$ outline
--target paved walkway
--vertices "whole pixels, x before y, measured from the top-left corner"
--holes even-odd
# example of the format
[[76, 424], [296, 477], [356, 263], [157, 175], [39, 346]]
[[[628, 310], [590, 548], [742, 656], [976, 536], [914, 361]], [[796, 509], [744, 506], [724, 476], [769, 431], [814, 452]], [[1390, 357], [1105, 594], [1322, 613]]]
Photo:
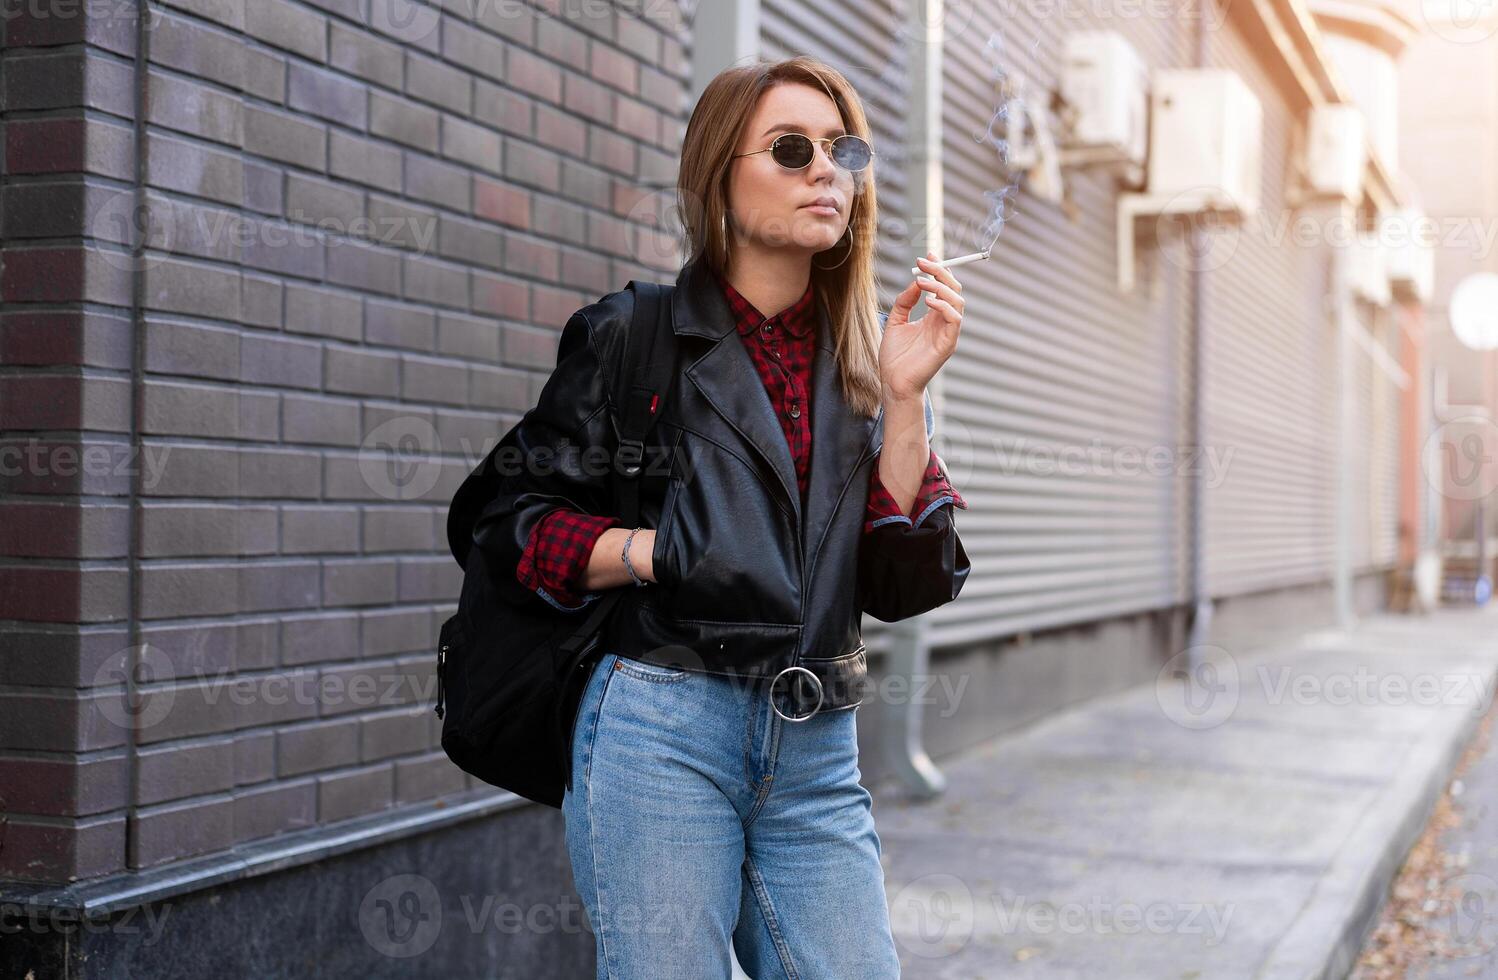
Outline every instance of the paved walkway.
[[1498, 673], [1498, 607], [1481, 610], [1444, 610], [1430, 617], [1370, 616], [1348, 633], [1322, 631], [1280, 645], [1210, 658], [1190, 687], [1169, 677], [1069, 709], [940, 764], [950, 783], [945, 795], [926, 802], [905, 801], [892, 784], [875, 787], [875, 815], [882, 839], [891, 909], [906, 978], [1134, 978], [1190, 980], [1344, 977], [1395, 873], [1467, 740], [1492, 698]]

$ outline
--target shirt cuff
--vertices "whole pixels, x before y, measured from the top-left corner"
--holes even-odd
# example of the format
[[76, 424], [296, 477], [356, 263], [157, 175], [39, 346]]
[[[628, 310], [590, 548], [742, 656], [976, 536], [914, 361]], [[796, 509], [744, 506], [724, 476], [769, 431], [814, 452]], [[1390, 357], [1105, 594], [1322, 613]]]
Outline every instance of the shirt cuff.
[[516, 569], [518, 581], [557, 609], [567, 611], [579, 610], [601, 596], [601, 592], [584, 592], [581, 584], [592, 552], [600, 535], [606, 530], [621, 523], [616, 517], [590, 515], [559, 507], [547, 514], [534, 526]]
[[961, 509], [967, 509], [967, 503], [951, 484], [938, 456], [932, 448], [922, 484], [908, 514], [901, 513], [895, 500], [880, 479], [877, 455], [872, 470], [864, 530], [868, 532], [879, 526], [899, 522], [918, 528], [937, 507], [947, 503]]

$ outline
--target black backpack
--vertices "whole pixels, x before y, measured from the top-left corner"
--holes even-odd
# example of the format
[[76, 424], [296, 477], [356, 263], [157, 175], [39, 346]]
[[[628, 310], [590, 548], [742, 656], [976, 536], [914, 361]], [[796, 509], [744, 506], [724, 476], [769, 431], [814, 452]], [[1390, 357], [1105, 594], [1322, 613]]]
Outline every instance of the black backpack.
[[[441, 626], [438, 642], [436, 714], [442, 719], [441, 745], [454, 764], [483, 781], [560, 810], [571, 775], [571, 738], [580, 698], [599, 648], [601, 630], [627, 586], [606, 590], [584, 618], [520, 599], [525, 593], [512, 568], [494, 567], [482, 549], [472, 547], [472, 531], [480, 513], [506, 486], [494, 463], [497, 453], [515, 442], [516, 424], [461, 485], [450, 506], [447, 527], [450, 548], [465, 572], [457, 612]], [[660, 412], [677, 362], [669, 302], [671, 286], [634, 280], [626, 286], [635, 292], [632, 328], [624, 342], [623, 363], [613, 366], [613, 420], [618, 439], [618, 463], [611, 471], [618, 516], [626, 527], [637, 526], [644, 441]]]

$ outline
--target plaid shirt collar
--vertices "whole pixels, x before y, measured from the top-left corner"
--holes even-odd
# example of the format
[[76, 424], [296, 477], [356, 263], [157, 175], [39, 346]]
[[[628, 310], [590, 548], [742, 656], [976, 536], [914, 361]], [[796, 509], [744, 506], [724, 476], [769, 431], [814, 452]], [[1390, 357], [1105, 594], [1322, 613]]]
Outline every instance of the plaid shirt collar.
[[723, 290], [736, 322], [736, 327], [741, 336], [749, 337], [767, 320], [780, 323], [792, 336], [803, 338], [812, 334], [817, 320], [813, 285], [809, 282], [806, 290], [800, 299], [774, 317], [766, 318], [719, 273], [713, 269], [715, 277]]

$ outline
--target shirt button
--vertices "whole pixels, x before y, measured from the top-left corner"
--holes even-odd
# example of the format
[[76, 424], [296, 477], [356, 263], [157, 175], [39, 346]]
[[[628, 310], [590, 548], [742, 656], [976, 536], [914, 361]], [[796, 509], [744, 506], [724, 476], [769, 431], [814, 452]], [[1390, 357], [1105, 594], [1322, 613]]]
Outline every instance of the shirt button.
[[790, 407], [789, 414], [792, 419], [799, 419], [801, 412], [798, 404], [793, 402]]
[[773, 333], [774, 327], [772, 323], [768, 321], [765, 321], [762, 328], [764, 332], [768, 334]]

